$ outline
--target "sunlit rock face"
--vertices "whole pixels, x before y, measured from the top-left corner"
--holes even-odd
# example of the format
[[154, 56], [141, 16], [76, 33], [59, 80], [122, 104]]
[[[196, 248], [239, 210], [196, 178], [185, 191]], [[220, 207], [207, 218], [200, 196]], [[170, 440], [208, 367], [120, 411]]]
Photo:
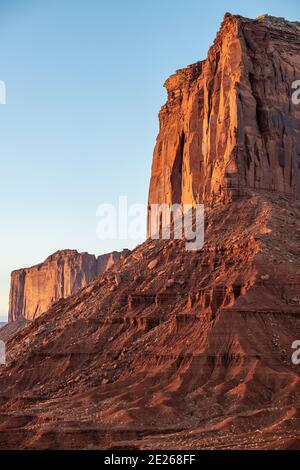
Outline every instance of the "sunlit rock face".
[[45, 262], [30, 268], [21, 269], [12, 273], [11, 280], [10, 302], [9, 315], [9, 321], [16, 321], [20, 319], [33, 320], [48, 310], [53, 303], [63, 298], [68, 297], [87, 285], [94, 279], [112, 266], [115, 262], [119, 261], [121, 254], [117, 252], [106, 254], [98, 257], [85, 253], [79, 253], [75, 250], [65, 250], [57, 252], [46, 259]]
[[[298, 108], [291, 103], [291, 83], [298, 78], [300, 57], [299, 24], [265, 16], [253, 21], [227, 15], [207, 60], [180, 71], [167, 81], [168, 101], [160, 114], [160, 132], [155, 150], [149, 202], [205, 202], [205, 243], [201, 250], [187, 251], [185, 240], [147, 240], [83, 289], [54, 305], [36, 320], [12, 322], [0, 330], [0, 338], [7, 342], [5, 367], [0, 368], [1, 449], [123, 449], [240, 450], [300, 449], [300, 366], [296, 364], [294, 344], [300, 337], [300, 255], [300, 208], [298, 182]], [[26, 311], [32, 291], [39, 292], [42, 300], [45, 287], [36, 290], [39, 269], [46, 278], [49, 271], [58, 281], [41, 282], [48, 289], [48, 300], [59, 286], [85, 282], [95, 269], [95, 258], [76, 254], [67, 262], [65, 256], [56, 254], [38, 268], [16, 272], [13, 303], [15, 311]], [[40, 313], [38, 298], [30, 304]]]
[[300, 197], [299, 154], [300, 150], [299, 131], [300, 107], [292, 103], [292, 83], [300, 77], [300, 24], [265, 15], [255, 20], [226, 14], [213, 46], [209, 50], [207, 59], [180, 70], [170, 77], [165, 84], [168, 94], [167, 102], [160, 111], [160, 129], [154, 153], [148, 204], [161, 203], [203, 203], [208, 205], [217, 202], [227, 203], [235, 197], [243, 194], [248, 188], [275, 191]]

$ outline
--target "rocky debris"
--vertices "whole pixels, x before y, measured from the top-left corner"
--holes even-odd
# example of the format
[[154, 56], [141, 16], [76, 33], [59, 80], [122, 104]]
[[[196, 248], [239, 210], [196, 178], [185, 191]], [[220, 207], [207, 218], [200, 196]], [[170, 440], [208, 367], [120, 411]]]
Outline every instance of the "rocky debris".
[[[103, 448], [123, 442], [130, 448], [138, 443], [141, 448], [229, 448], [267, 448], [289, 436], [293, 440], [299, 435], [299, 418], [297, 411], [300, 401], [299, 370], [291, 361], [291, 343], [300, 336], [300, 308], [288, 300], [296, 298], [299, 287], [300, 260], [291, 265], [286, 256], [298, 243], [294, 236], [291, 220], [287, 219], [284, 237], [278, 229], [287, 207], [293, 208], [296, 220], [300, 220], [300, 205], [293, 199], [281, 200], [274, 195], [253, 193], [248, 199], [237, 200], [228, 205], [207, 209], [207, 241], [202, 251], [195, 253], [187, 252], [182, 241], [146, 241], [138, 250], [146, 253], [137, 261], [134, 251], [117, 270], [104, 273], [87, 287], [76, 294], [56, 304], [46, 313], [16, 332], [7, 343], [7, 367], [0, 371], [1, 448], [89, 448], [92, 434], [96, 446]], [[162, 275], [157, 277], [156, 270], [147, 269], [149, 258], [158, 260]], [[276, 256], [280, 264], [273, 265], [269, 260], [275, 246], [281, 248]], [[117, 272], [123, 281], [117, 286], [115, 282]], [[259, 438], [247, 439], [259, 429]], [[55, 425], [49, 434], [49, 417]], [[22, 421], [19, 415], [32, 417]], [[267, 271], [270, 278], [261, 280]], [[70, 428], [75, 439], [70, 441]], [[266, 233], [258, 240], [257, 233]], [[87, 422], [93, 433], [87, 432]], [[11, 419], [15, 425], [12, 434]], [[32, 424], [38, 420], [38, 429]]]
[[122, 279], [119, 273], [116, 273], [114, 278], [115, 280], [116, 287], [117, 285], [118, 287], [121, 283]]
[[62, 250], [48, 257], [42, 264], [12, 272], [11, 281], [9, 316], [9, 322], [23, 319], [30, 320], [38, 317], [49, 309], [54, 303], [75, 293], [82, 288], [86, 286], [99, 275], [108, 270], [116, 263], [127, 256], [129, 250], [125, 250], [121, 253], [117, 252], [110, 253], [96, 257], [87, 253], [79, 253], [75, 250]]
[[299, 306], [300, 302], [300, 297], [299, 296], [292, 298], [290, 301], [290, 303], [294, 304], [298, 304]]
[[148, 264], [148, 268], [151, 270], [156, 268], [158, 264], [158, 260], [156, 259], [154, 260], [153, 260]]
[[0, 333], [0, 340], [6, 342], [16, 334], [16, 332], [26, 326], [28, 322], [24, 320], [18, 320], [18, 321], [10, 323], [8, 323], [2, 327], [1, 326]]

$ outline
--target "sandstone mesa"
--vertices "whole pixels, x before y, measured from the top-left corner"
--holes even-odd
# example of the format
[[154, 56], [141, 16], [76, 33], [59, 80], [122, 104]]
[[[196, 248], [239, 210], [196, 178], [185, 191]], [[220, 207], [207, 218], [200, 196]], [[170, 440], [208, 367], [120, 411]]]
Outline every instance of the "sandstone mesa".
[[194, 254], [185, 250], [183, 240], [148, 240], [75, 294], [55, 304], [44, 314], [15, 331], [7, 343], [7, 367], [0, 369], [0, 449], [300, 449], [300, 368], [291, 361], [293, 342], [300, 338], [300, 314], [299, 285], [300, 278], [299, 127], [300, 109], [291, 102], [291, 84], [300, 74], [300, 24], [265, 15], [255, 20], [227, 14], [206, 60], [181, 70], [167, 80], [168, 99], [160, 114], [160, 130], [154, 153], [148, 203], [204, 203], [206, 207], [205, 246]]
[[28, 268], [18, 270], [13, 272], [11, 278], [11, 284], [9, 314], [9, 321], [30, 320], [35, 319], [48, 310], [52, 304], [75, 293], [87, 285], [98, 276], [110, 268], [121, 259], [126, 250], [122, 253], [114, 252], [97, 257], [86, 253], [79, 253], [75, 250], [63, 250], [57, 252], [50, 256], [41, 264]]

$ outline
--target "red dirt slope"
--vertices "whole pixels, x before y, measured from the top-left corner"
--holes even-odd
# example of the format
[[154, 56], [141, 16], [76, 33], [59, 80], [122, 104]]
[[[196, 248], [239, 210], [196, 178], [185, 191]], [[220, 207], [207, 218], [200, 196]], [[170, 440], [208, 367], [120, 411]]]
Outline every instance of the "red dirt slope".
[[300, 366], [291, 364], [292, 343], [300, 337], [299, 275], [300, 206], [293, 199], [273, 193], [253, 192], [227, 206], [220, 205], [206, 211], [206, 242], [203, 250], [195, 253], [185, 251], [183, 241], [147, 241], [110, 270], [73, 297], [59, 302], [47, 313], [18, 332], [8, 343], [8, 366], [0, 369], [0, 447], [33, 449], [90, 448], [150, 448], [209, 449], [299, 448], [300, 430]]

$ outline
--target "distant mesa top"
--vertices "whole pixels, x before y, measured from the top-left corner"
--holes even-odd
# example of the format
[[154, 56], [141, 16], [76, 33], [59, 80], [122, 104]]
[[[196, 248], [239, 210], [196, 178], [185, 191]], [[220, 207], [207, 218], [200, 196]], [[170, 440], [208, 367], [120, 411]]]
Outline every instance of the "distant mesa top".
[[55, 253], [47, 258], [43, 263], [29, 268], [21, 269], [12, 273], [11, 280], [9, 315], [9, 321], [15, 321], [24, 319], [29, 320], [35, 319], [48, 310], [54, 302], [74, 294], [79, 290], [87, 285], [98, 276], [118, 262], [125, 252], [114, 252], [102, 255], [98, 257], [87, 253], [79, 253], [75, 250], [62, 250]]

